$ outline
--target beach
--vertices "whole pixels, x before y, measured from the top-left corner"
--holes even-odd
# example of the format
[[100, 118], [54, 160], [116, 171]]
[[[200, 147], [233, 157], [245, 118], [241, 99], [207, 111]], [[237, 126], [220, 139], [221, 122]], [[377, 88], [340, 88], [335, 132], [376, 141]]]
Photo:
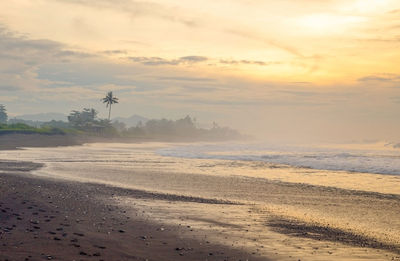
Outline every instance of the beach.
[[[96, 184], [87, 184], [53, 181], [29, 176], [24, 173], [39, 166], [35, 164], [22, 162], [0, 162], [1, 170], [13, 172], [15, 174], [1, 174], [0, 225], [1, 233], [0, 260], [208, 260], [265, 260], [256, 258], [251, 258], [251, 254], [235, 249], [219, 245], [212, 244], [206, 240], [199, 241], [182, 237], [178, 228], [171, 226], [157, 224], [140, 219], [132, 219], [125, 209], [110, 203], [110, 199], [117, 196], [124, 196], [153, 199], [161, 197], [156, 195], [146, 194], [139, 191], [123, 190]], [[168, 198], [164, 200], [197, 201], [190, 198]]]
[[400, 261], [400, 0], [186, 0], [0, 0], [0, 261], [80, 260], [113, 261], [133, 260], [150, 261]]
[[[397, 185], [399, 181], [396, 176], [283, 168], [261, 163], [202, 159], [187, 159], [159, 156], [154, 153], [155, 149], [170, 146], [163, 144], [144, 143], [135, 145], [96, 144], [76, 147], [42, 148], [2, 152], [0, 165], [1, 195], [1, 233], [0, 260], [241, 260], [400, 260], [400, 193]], [[354, 183], [356, 176], [360, 184]]]

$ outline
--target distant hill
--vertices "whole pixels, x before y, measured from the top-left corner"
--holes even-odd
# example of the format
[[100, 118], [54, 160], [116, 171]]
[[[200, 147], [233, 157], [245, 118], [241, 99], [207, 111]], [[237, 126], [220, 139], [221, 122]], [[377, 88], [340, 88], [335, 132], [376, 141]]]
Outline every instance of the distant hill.
[[125, 118], [123, 117], [117, 117], [112, 119], [113, 122], [117, 121], [125, 123], [127, 127], [133, 127], [137, 126], [137, 124], [141, 121], [143, 124], [147, 122], [149, 119], [138, 115], [133, 115], [130, 117]]
[[[48, 122], [53, 120], [58, 121], [68, 121], [67, 116], [67, 115], [60, 113], [40, 113], [36, 114], [31, 114], [19, 115], [10, 119], [16, 121], [20, 120], [38, 123]], [[144, 124], [145, 123], [150, 119], [137, 115], [133, 115], [130, 117], [117, 117], [112, 119], [112, 121], [117, 121], [125, 123], [127, 127], [135, 127], [140, 121]]]
[[396, 149], [400, 149], [400, 143], [392, 142], [388, 143], [387, 144], [386, 142], [385, 147], [391, 147]]
[[30, 121], [32, 121], [47, 122], [52, 120], [61, 121], [67, 121], [67, 117], [65, 114], [59, 113], [40, 113], [38, 114], [32, 114], [20, 115], [15, 117], [16, 119], [20, 119]]

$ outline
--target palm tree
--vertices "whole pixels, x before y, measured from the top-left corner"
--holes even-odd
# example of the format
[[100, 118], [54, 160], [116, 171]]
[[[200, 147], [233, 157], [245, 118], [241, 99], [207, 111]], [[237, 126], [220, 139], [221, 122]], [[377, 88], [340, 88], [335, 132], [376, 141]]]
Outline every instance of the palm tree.
[[118, 103], [118, 98], [113, 96], [113, 95], [112, 91], [111, 91], [107, 93], [106, 97], [102, 99], [103, 103], [106, 103], [106, 107], [109, 107], [109, 113], [108, 120], [110, 121], [111, 112], [111, 108], [112, 104], [114, 104]]
[[4, 105], [2, 104], [0, 104], [0, 123], [5, 123], [6, 125], [8, 118], [8, 117], [6, 109]]

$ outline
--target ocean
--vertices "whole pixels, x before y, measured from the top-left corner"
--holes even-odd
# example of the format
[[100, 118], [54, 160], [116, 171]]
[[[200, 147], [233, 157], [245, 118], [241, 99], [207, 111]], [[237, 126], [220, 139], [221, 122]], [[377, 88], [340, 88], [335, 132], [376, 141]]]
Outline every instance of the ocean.
[[[0, 151], [0, 159], [30, 161], [43, 163], [44, 167], [34, 172], [34, 175], [78, 181], [102, 183], [116, 186], [177, 194], [184, 194], [209, 197], [218, 195], [215, 191], [205, 189], [201, 190], [197, 189], [195, 179], [203, 179], [213, 177], [243, 177], [249, 179], [254, 179], [335, 187], [347, 189], [400, 194], [400, 150], [385, 143], [353, 144], [284, 145], [261, 143], [157, 143], [94, 143], [77, 146], [49, 148], [26, 148], [21, 150], [7, 151]], [[255, 200], [259, 195], [254, 195], [248, 200]]]
[[322, 170], [330, 170], [382, 174], [400, 175], [400, 148], [396, 148], [393, 144], [381, 142], [377, 143], [355, 144], [324, 144], [302, 145], [277, 145], [265, 143], [253, 143], [199, 144], [192, 145], [174, 146], [157, 150], [157, 153], [164, 156], [189, 158], [206, 159], [215, 159], [239, 161], [253, 161], [284, 165], [301, 168], [308, 168]]
[[[298, 256], [311, 261], [318, 249], [318, 260], [330, 260], [332, 246], [321, 240], [292, 237], [290, 232], [277, 231], [277, 227], [284, 227], [289, 223], [295, 222], [296, 226], [328, 227], [345, 235], [355, 235], [372, 239], [385, 245], [396, 246], [400, 244], [400, 210], [399, 206], [400, 188], [400, 150], [387, 143], [290, 145], [259, 143], [94, 143], [81, 146], [46, 148], [25, 148], [20, 150], [0, 151], [0, 160], [17, 160], [43, 163], [44, 167], [27, 174], [60, 181], [104, 184], [115, 187], [144, 191], [154, 198], [121, 196], [110, 199], [113, 203], [132, 210], [129, 215], [162, 225], [166, 224], [189, 228], [187, 237], [208, 235], [208, 241], [258, 252], [268, 257], [278, 249], [282, 250], [277, 260], [293, 260], [292, 256]], [[381, 260], [379, 251], [354, 248], [348, 251], [335, 245], [336, 260], [359, 260], [351, 258], [357, 256], [362, 260], [372, 257]], [[211, 202], [230, 202], [234, 204], [215, 204]], [[16, 170], [15, 176], [22, 174]], [[97, 198], [95, 194], [86, 196]]]

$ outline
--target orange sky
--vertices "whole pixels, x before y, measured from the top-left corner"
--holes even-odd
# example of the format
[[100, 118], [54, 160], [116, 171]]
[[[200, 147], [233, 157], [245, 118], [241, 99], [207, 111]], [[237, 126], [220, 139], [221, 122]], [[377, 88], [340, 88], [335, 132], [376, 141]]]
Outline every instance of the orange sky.
[[12, 115], [50, 111], [67, 113], [73, 109], [91, 106], [104, 113], [98, 99], [109, 89], [121, 97], [122, 103], [114, 109], [117, 115], [127, 116], [135, 113], [150, 117], [179, 117], [190, 113], [206, 123], [214, 120], [269, 137], [288, 137], [301, 139], [309, 137], [400, 139], [400, 24], [400, 2], [395, 0], [284, 0], [280, 1], [258, 0], [213, 0], [193, 1], [163, 0], [145, 1], [123, 0], [7, 0], [0, 4], [0, 103], [5, 104]]

